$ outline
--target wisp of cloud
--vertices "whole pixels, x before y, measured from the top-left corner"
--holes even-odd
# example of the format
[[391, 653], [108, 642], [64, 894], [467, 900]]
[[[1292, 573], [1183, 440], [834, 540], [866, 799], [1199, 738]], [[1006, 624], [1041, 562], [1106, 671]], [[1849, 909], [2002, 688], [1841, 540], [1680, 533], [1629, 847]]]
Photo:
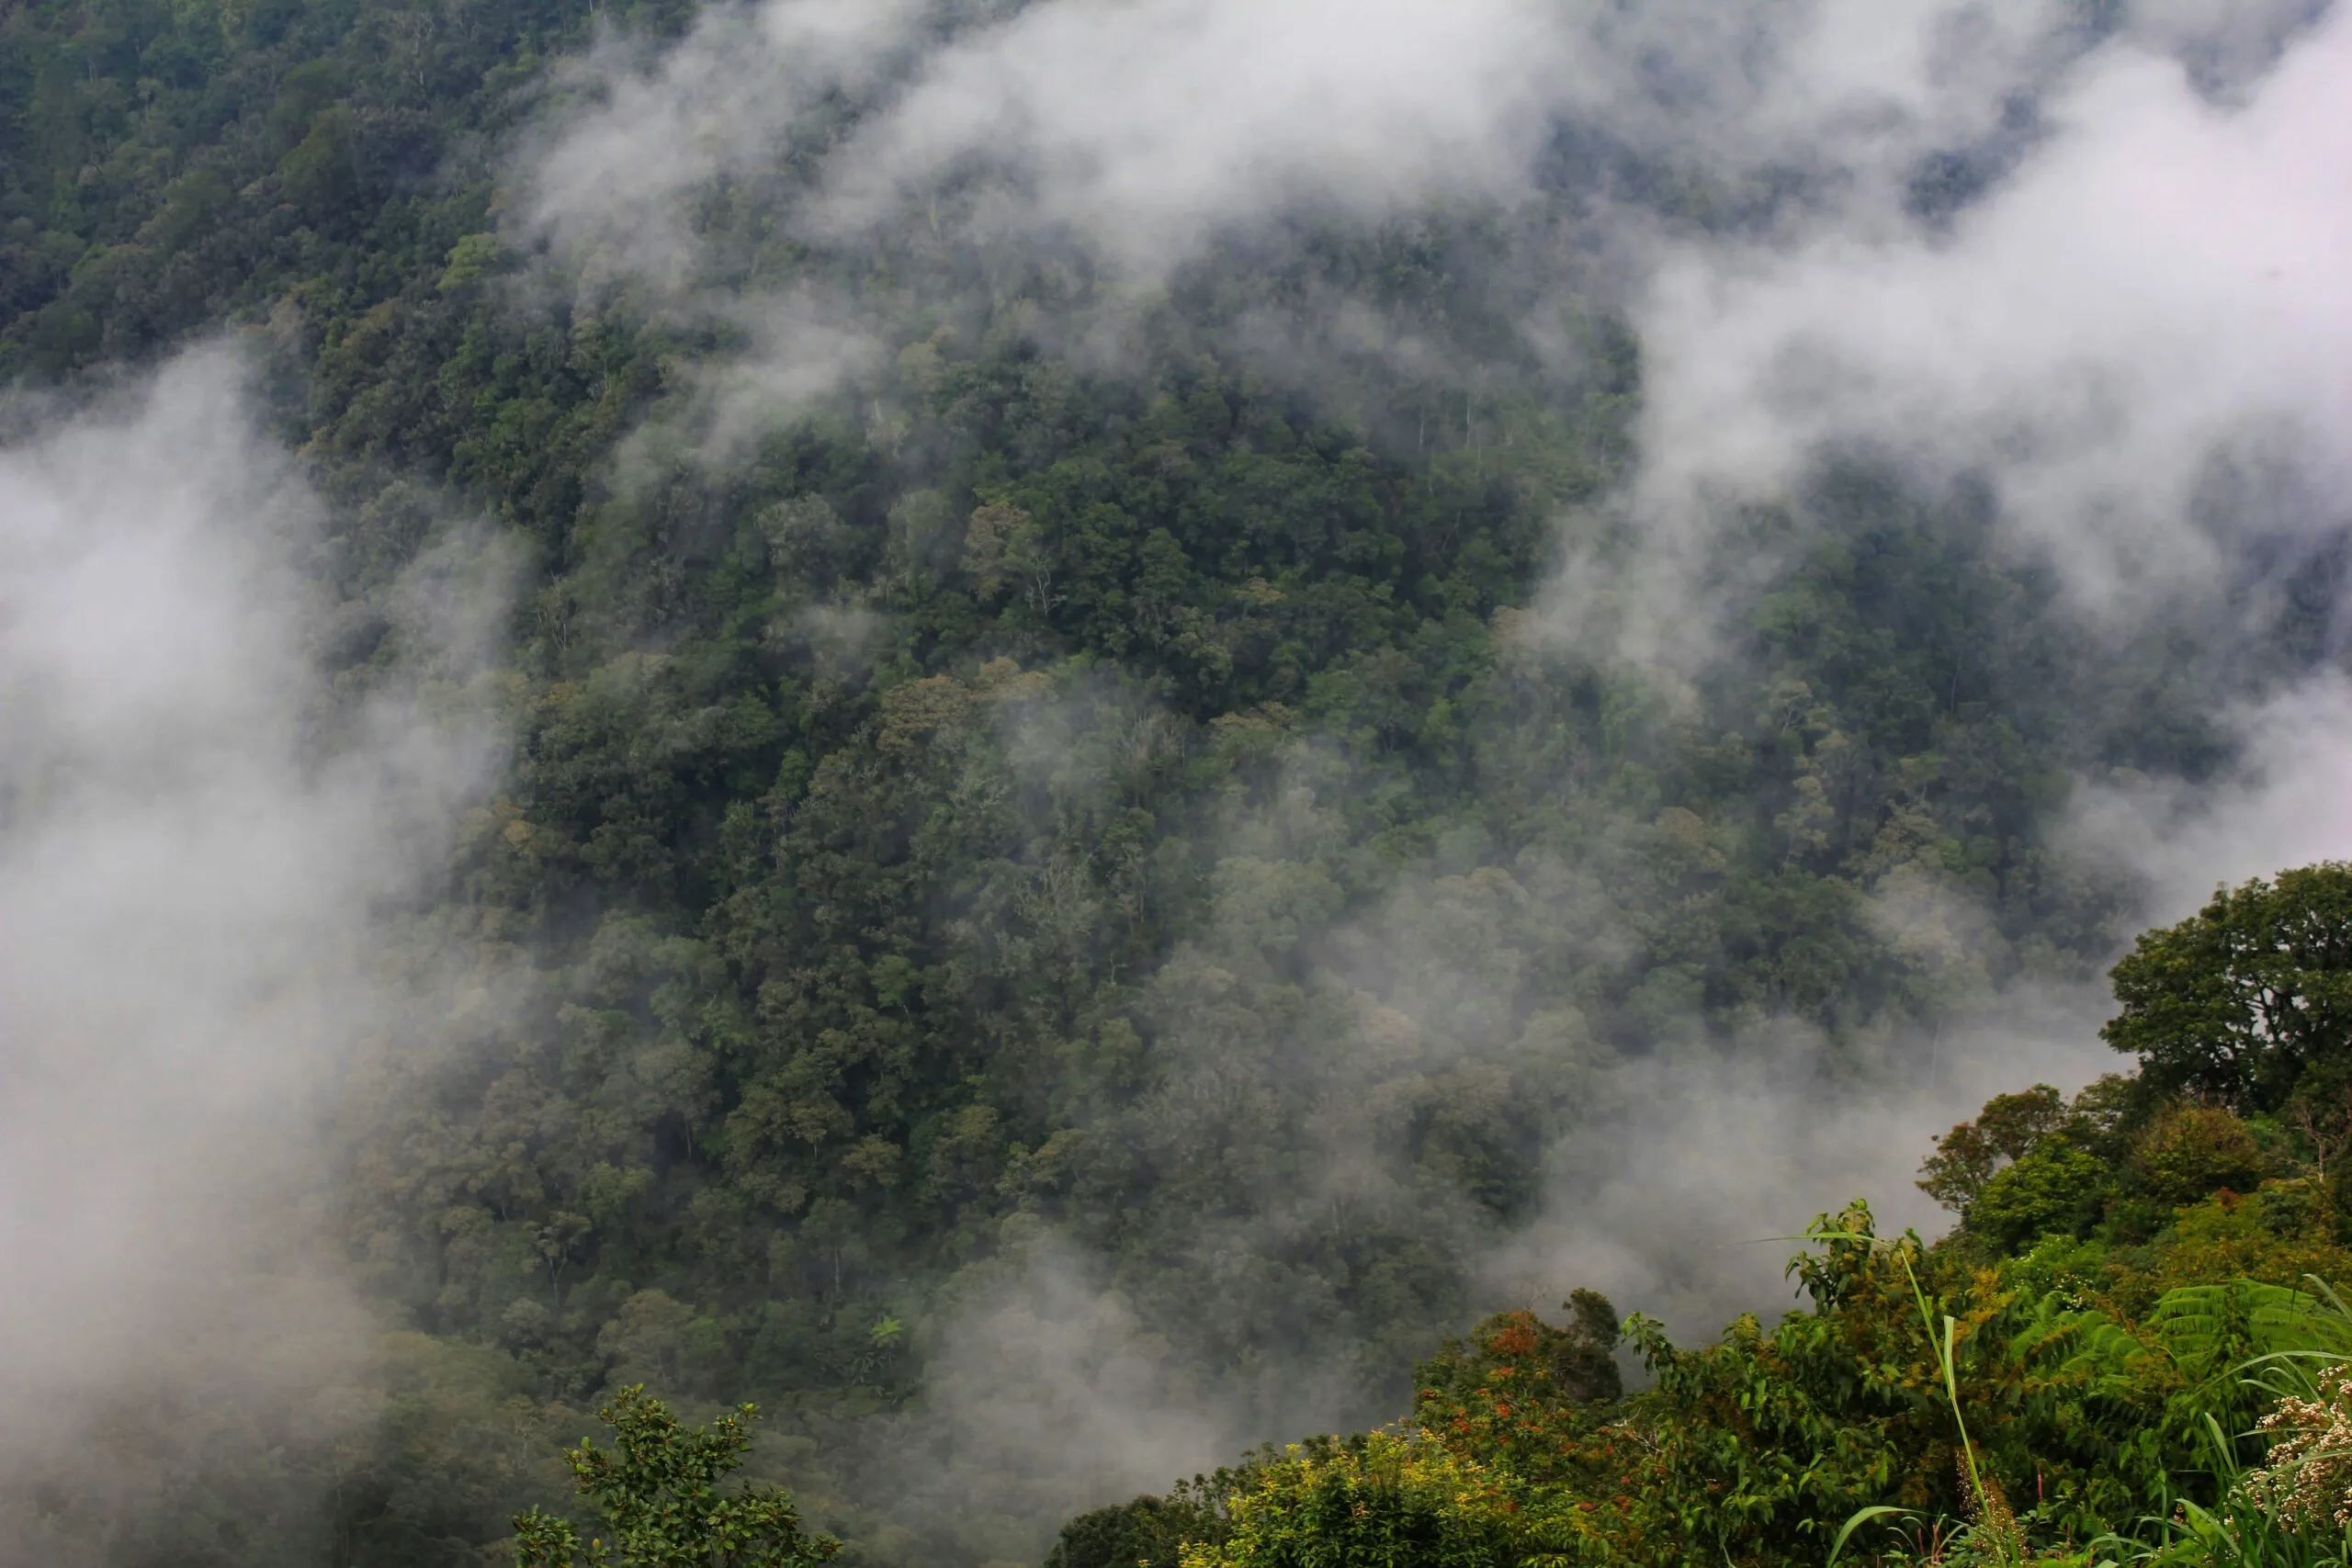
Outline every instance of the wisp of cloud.
[[[526, 153], [523, 231], [576, 266], [633, 276], [667, 303], [755, 324], [742, 365], [717, 378], [720, 429], [749, 427], [850, 376], [856, 327], [797, 291], [701, 289], [687, 205], [699, 188], [797, 159], [768, 189], [797, 240], [846, 251], [907, 233], [980, 251], [1081, 255], [1111, 284], [1148, 294], [1190, 261], [1296, 214], [1362, 225], [1435, 210], [1556, 201], [1644, 345], [1639, 452], [1602, 549], [1573, 520], [1530, 641], [1675, 680], [1740, 657], [1722, 634], [1744, 509], [1784, 505], [1826, 462], [1860, 457], [1931, 495], [1980, 486], [2010, 558], [2048, 566], [2064, 589], [2059, 610], [2103, 637], [2163, 615], [2212, 649], [2245, 641], [2262, 602], [2243, 579], [2255, 545], [2340, 534], [2352, 456], [2352, 125], [2336, 102], [2352, 73], [2352, 13], [2303, 4], [2141, 4], [2092, 28], [2074, 5], [1892, 6], [1858, 0], [1778, 5], [1267, 5], [1247, 0], [867, 8], [776, 0], [713, 11], [657, 62], [608, 51], [582, 68], [600, 99]], [[1551, 1149], [1542, 1213], [1487, 1249], [1476, 1284], [1498, 1306], [1594, 1283], [1702, 1333], [1713, 1314], [1771, 1303], [1781, 1253], [1736, 1250], [1860, 1192], [1891, 1197], [1890, 1219], [1937, 1223], [1909, 1182], [1928, 1139], [1996, 1091], [2045, 1077], [2072, 1089], [2114, 1060], [2092, 1040], [2102, 998], [2088, 986], [2024, 987], [1951, 1032], [1886, 1046], [1901, 1073], [1836, 1091], [1818, 1035], [1768, 1027], [1726, 1055], [1677, 1046], [1595, 1076], [1609, 1115]], [[989, 1292], [944, 1331], [933, 1411], [1063, 1499], [1146, 1484], [1179, 1444], [1267, 1438], [1270, 1405], [1313, 1421], [1369, 1416], [1260, 1363], [1225, 1388], [1176, 1387], [1163, 1337], [1091, 1261], [1046, 1246], [1009, 1251]], [[2344, 851], [2352, 775], [2341, 677], [2233, 692], [2240, 764], [2219, 782], [2085, 780], [2064, 852], [2124, 868], [2165, 919], [2216, 880]], [[1443, 953], [1407, 889], [1314, 931], [1321, 986], [1361, 1018], [1331, 1061], [1294, 1042], [1272, 1066], [1167, 1029], [1160, 1063], [1169, 1159], [1215, 1156], [1220, 1117], [1273, 1076], [1328, 1082], [1332, 1116], [1350, 1127], [1349, 1062], [1436, 1075], [1521, 1047], [1535, 1021], [1467, 1021], [1503, 982]], [[1202, 1223], [1189, 1256], [1231, 1274], [1308, 1234], [1336, 1204], [1394, 1196], [1376, 1163], [1337, 1134], [1250, 1225]], [[1518, 931], [1574, 929], [1580, 894], [1607, 866], [1565, 863], [1529, 871]], [[1883, 922], [1965, 945], [1973, 911], [1899, 885], [1873, 894]], [[1036, 1345], [1061, 1332], [1100, 1378], [1091, 1393], [1039, 1374]], [[1565, 146], [1600, 146], [1651, 179], [1561, 175], [1545, 161]], [[1177, 955], [1195, 974], [1229, 985], [1243, 962]], [[1075, 321], [1037, 329], [1058, 343], [1088, 335]]]
[[[330, 1156], [318, 1138], [337, 1090], [389, 1014], [374, 958], [383, 915], [425, 886], [454, 811], [493, 755], [483, 733], [429, 720], [390, 684], [374, 700], [332, 699], [315, 648], [329, 608], [312, 574], [322, 508], [288, 456], [257, 433], [236, 355], [215, 348], [192, 353], [138, 386], [81, 411], [29, 410], [0, 457], [0, 1245], [12, 1282], [0, 1309], [0, 1553], [23, 1562], [94, 1560], [161, 1513], [215, 1517], [250, 1552], [303, 1538], [333, 1446], [364, 1429], [368, 1320], [338, 1269], [326, 1219]], [[423, 645], [453, 629], [442, 607], [394, 592], [390, 612]]]

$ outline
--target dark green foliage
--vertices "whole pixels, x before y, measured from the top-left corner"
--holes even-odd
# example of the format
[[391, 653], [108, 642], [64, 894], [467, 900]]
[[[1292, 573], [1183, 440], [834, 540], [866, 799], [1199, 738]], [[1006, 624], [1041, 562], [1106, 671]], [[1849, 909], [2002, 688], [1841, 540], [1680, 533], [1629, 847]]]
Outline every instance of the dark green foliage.
[[2143, 1058], [2143, 1078], [2156, 1089], [2188, 1089], [2246, 1110], [2268, 1109], [2287, 1101], [2306, 1069], [2324, 1064], [2336, 1070], [2352, 1045], [2352, 863], [2325, 863], [2221, 890], [2199, 914], [2175, 926], [2144, 933], [2112, 973], [2121, 1011], [2101, 1032], [2112, 1046]]
[[1974, 1121], [1961, 1123], [1936, 1140], [1937, 1151], [1923, 1164], [1920, 1186], [1962, 1214], [1963, 1235], [2003, 1253], [2023, 1250], [2044, 1235], [2086, 1237], [2102, 1229], [2117, 1239], [2161, 1229], [2173, 1209], [2218, 1194], [2250, 1194], [2283, 1168], [2245, 1120], [2218, 1105], [2155, 1099], [2149, 1085], [2111, 1076], [2092, 1084], [2068, 1103], [2047, 1085], [1990, 1100]]
[[1975, 1200], [2003, 1161], [2017, 1161], [2065, 1122], [2064, 1101], [2055, 1088], [2038, 1084], [2023, 1093], [1996, 1096], [1984, 1106], [1974, 1122], [1962, 1123], [1936, 1140], [1937, 1151], [1922, 1167], [1923, 1175], [1917, 1185], [1948, 1207], [1964, 1211]]
[[[853, 1491], [879, 1424], [916, 1401], [956, 1293], [1045, 1232], [1097, 1258], [1182, 1383], [1255, 1390], [1282, 1430], [1284, 1368], [1393, 1409], [1408, 1366], [1480, 1315], [1475, 1260], [1544, 1201], [1546, 1152], [1611, 1110], [1609, 1066], [1668, 1043], [1733, 1050], [1787, 1018], [1820, 1031], [1834, 1059], [1908, 1070], [1901, 1045], [2022, 979], [2078, 978], [2112, 949], [2132, 896], [2070, 863], [2049, 837], [2071, 778], [2206, 773], [2225, 761], [2226, 660], [2165, 625], [2110, 640], [2075, 627], [2047, 573], [2006, 548], [1987, 494], [1922, 494], [1877, 464], [1829, 460], [1732, 542], [1744, 586], [1722, 604], [1724, 658], [1690, 676], [1601, 659], [1530, 614], [1561, 547], [1623, 553], [1597, 506], [1629, 473], [1642, 348], [1602, 302], [1559, 298], [1577, 204], [1459, 208], [1361, 230], [1282, 223], [1185, 266], [1145, 306], [1046, 259], [899, 234], [842, 250], [775, 245], [758, 181], [707, 193], [693, 284], [719, 300], [818, 284], [884, 351], [834, 397], [763, 417], [740, 447], [702, 445], [696, 389], [743, 345], [519, 254], [499, 209], [504, 139], [595, 18], [673, 29], [684, 12], [524, 0], [469, 6], [29, 0], [0, 17], [0, 375], [69, 385], [227, 323], [246, 331], [279, 425], [334, 505], [319, 570], [353, 604], [398, 577], [449, 509], [483, 513], [530, 548], [512, 631], [513, 767], [466, 825], [438, 905], [416, 913], [400, 962], [464, 979], [395, 1055], [358, 1130], [339, 1213], [379, 1302], [460, 1359], [476, 1383], [559, 1419], [637, 1380], [690, 1399], [761, 1395], [809, 1471]], [[1985, 1118], [1929, 1179], [1999, 1239], [2158, 1225], [2245, 1168], [2173, 1150], [2132, 1165], [2105, 1107], [2045, 1124], [2032, 1096]], [[461, 1398], [401, 1403], [336, 1503], [355, 1562], [462, 1562], [530, 1492], [481, 1457], [516, 1445]], [[1580, 1298], [1532, 1361], [1475, 1351], [1457, 1404], [1522, 1361], [1566, 1428], [1616, 1395], [1613, 1314]], [[2219, 1003], [2199, 991], [2194, 1019], [2152, 992], [2153, 1061], [2209, 1053]], [[954, 1520], [910, 1538], [855, 1517], [876, 1561], [972, 1556]], [[1426, 369], [1330, 330], [1331, 300], [1476, 376]], [[2325, 657], [2307, 614], [2258, 651], [2277, 669]], [[356, 681], [388, 654], [365, 625], [329, 651]], [[1169, 1520], [1174, 1504], [1106, 1519], [1098, 1541]], [[1311, 374], [1270, 365], [1265, 340], [1310, 344]], [[1525, 329], [1538, 309], [1574, 354], [1538, 355]], [[1064, 351], [1114, 317], [1126, 352]], [[1310, 1201], [1337, 1149], [1352, 1174]]]
[[1571, 1319], [1562, 1343], [1551, 1359], [1551, 1376], [1566, 1397], [1577, 1402], [1614, 1400], [1623, 1393], [1622, 1377], [1613, 1355], [1623, 1329], [1614, 1305], [1598, 1292], [1582, 1288], [1573, 1291], [1566, 1304]]
[[450, 148], [508, 122], [509, 93], [547, 49], [581, 33], [589, 7], [530, 1], [466, 8], [461, 18], [380, 0], [347, 6], [164, 4], [141, 0], [34, 0], [0, 22], [0, 377], [61, 373], [105, 357], [147, 357], [234, 310], [262, 313], [298, 294], [308, 310], [356, 314], [390, 295], [481, 222], [487, 189], [477, 170], [444, 170]]
[[1222, 1537], [1223, 1520], [1207, 1501], [1180, 1491], [1170, 1497], [1148, 1496], [1080, 1515], [1065, 1525], [1045, 1562], [1045, 1568], [1176, 1568], [1178, 1549], [1184, 1541], [1213, 1541]]

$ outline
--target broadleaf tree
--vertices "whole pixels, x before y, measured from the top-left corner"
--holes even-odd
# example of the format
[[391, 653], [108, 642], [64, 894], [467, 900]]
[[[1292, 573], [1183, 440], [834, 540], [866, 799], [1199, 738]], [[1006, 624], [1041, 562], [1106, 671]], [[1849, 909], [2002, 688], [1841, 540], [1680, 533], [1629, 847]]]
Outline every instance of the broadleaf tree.
[[2208, 1095], [2243, 1110], [2268, 1109], [2287, 1100], [2308, 1067], [2352, 1055], [2352, 863], [2330, 862], [2280, 872], [2274, 883], [2259, 878], [2222, 890], [2189, 919], [2143, 933], [2111, 974], [2120, 1010], [2100, 1032], [2111, 1046], [2143, 1056], [2142, 1082], [2150, 1089]]
[[641, 1384], [622, 1389], [598, 1415], [616, 1433], [616, 1447], [604, 1450], [586, 1438], [566, 1455], [577, 1488], [603, 1516], [608, 1528], [582, 1542], [580, 1529], [571, 1520], [531, 1508], [513, 1520], [519, 1568], [568, 1568], [615, 1563], [619, 1568], [786, 1568], [825, 1562], [840, 1551], [837, 1540], [802, 1531], [795, 1502], [783, 1489], [751, 1485], [723, 1495], [718, 1488], [750, 1448], [757, 1407], [746, 1404], [701, 1429], [687, 1429], [662, 1402], [649, 1396]]

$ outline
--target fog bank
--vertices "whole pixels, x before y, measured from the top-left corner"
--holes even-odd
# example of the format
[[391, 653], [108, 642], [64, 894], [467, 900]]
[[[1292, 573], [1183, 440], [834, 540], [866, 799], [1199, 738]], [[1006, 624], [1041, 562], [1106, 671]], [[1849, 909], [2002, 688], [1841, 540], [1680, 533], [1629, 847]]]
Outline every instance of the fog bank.
[[[0, 1246], [12, 1282], [0, 1312], [0, 1540], [17, 1560], [70, 1562], [135, 1539], [149, 1508], [216, 1515], [232, 1548], [300, 1541], [338, 1442], [362, 1432], [370, 1413], [357, 1388], [372, 1330], [339, 1267], [328, 1189], [335, 1154], [318, 1140], [341, 1083], [388, 1015], [376, 960], [383, 917], [430, 882], [455, 809], [495, 758], [486, 729], [420, 712], [413, 680], [386, 679], [373, 697], [333, 694], [319, 654], [336, 614], [318, 582], [322, 510], [290, 459], [258, 431], [239, 357], [220, 348], [198, 351], [91, 408], [15, 410], [17, 434], [0, 453]], [[481, 649], [475, 615], [412, 581], [381, 594], [388, 643], [421, 654], [418, 673], [458, 674]]]

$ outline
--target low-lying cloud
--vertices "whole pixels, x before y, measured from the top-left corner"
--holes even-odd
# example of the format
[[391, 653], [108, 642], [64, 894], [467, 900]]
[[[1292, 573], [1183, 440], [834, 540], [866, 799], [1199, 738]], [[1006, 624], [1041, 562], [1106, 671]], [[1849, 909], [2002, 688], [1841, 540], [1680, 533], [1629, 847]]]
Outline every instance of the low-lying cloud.
[[2109, 615], [2143, 614], [2169, 598], [2229, 588], [2249, 535], [2342, 526], [2341, 515], [2282, 516], [2261, 505], [2200, 506], [2221, 466], [2296, 475], [2303, 496], [2338, 495], [2352, 471], [2352, 304], [2339, 280], [2352, 259], [2352, 135], [2335, 104], [2352, 61], [2352, 14], [2341, 14], [2293, 47], [2243, 106], [2221, 107], [2199, 95], [2181, 63], [2125, 39], [2094, 54], [2041, 112], [2047, 131], [2010, 177], [1940, 232], [1832, 231], [1797, 248], [1692, 243], [1669, 252], [1634, 315], [1647, 355], [1642, 472], [1632, 503], [1668, 562], [1678, 547], [1703, 558], [1712, 540], [1683, 537], [1734, 502], [1783, 494], [1826, 449], [1883, 457], [1933, 485], [1984, 479], [2018, 547], [2049, 558], [2082, 605]]
[[[2352, 13], [2296, 1], [2155, 0], [2092, 28], [2076, 5], [1890, 6], [1870, 0], [1764, 5], [1266, 4], [1254, 0], [858, 6], [774, 0], [713, 10], [658, 58], [607, 47], [578, 68], [579, 107], [525, 154], [520, 232], [582, 274], [631, 278], [665, 304], [752, 326], [740, 361], [710, 377], [713, 429], [748, 431], [878, 362], [852, 308], [703, 243], [695, 205], [720, 185], [755, 193], [781, 236], [821, 257], [898, 243], [972, 255], [1082, 259], [1097, 280], [1142, 296], [1220, 244], [1298, 218], [1361, 226], [1434, 211], [1557, 209], [1569, 240], [1530, 264], [1585, 269], [1525, 289], [1531, 299], [1589, 288], [1628, 317], [1643, 346], [1636, 466], [1602, 520], [1580, 519], [1539, 622], [1554, 645], [1671, 682], [1726, 658], [1725, 602], [1766, 570], [1738, 557], [1744, 514], [1789, 503], [1826, 461], [1861, 458], [1930, 497], [1981, 491], [2006, 550], [2056, 574], [2064, 614], [2118, 643], [2160, 616], [2236, 722], [2241, 761], [2218, 780], [2083, 779], [2061, 849], [2136, 882], [2151, 917], [2177, 917], [2214, 882], [2346, 851], [2352, 765], [2340, 671], [2230, 675], [2230, 651], [2266, 634], [2266, 561], [2306, 559], [2343, 536], [2352, 446], [2352, 125], [2335, 102], [2352, 72]], [[1152, 1124], [1128, 1131], [1158, 1157], [1213, 1162], [1228, 1122], [1269, 1112], [1272, 1082], [1321, 1091], [1329, 1131], [1252, 1218], [1203, 1220], [1183, 1255], [1208, 1278], [1235, 1282], [1356, 1205], [1402, 1201], [1367, 1084], [1418, 1083], [1533, 1054], [1591, 1074], [1587, 1120], [1550, 1139], [1538, 1212], [1511, 1233], [1476, 1239], [1473, 1288], [1488, 1304], [1544, 1304], [1593, 1284], [1690, 1334], [1781, 1299], [1780, 1235], [1861, 1194], [1893, 1224], [1942, 1222], [1909, 1183], [1928, 1139], [1996, 1091], [2043, 1079], [2072, 1089], [2118, 1062], [2096, 1042], [2098, 987], [2036, 978], [1920, 1034], [1872, 1039], [1873, 1060], [1779, 1021], [1712, 1043], [1678, 1033], [1667, 1003], [1651, 1056], [1600, 1063], [1566, 1013], [1526, 1016], [1496, 964], [1548, 942], [1603, 968], [1624, 935], [1587, 916], [1609, 866], [1561, 864], [1470, 889], [1408, 887], [1349, 918], [1239, 828], [1225, 871], [1263, 881], [1234, 904], [1297, 906], [1317, 955], [1295, 1039], [1219, 1035], [1215, 1005], [1268, 944], [1238, 919], [1168, 964]], [[1219, 1387], [1182, 1382], [1180, 1353], [1099, 1258], [1025, 1241], [940, 1337], [933, 1414], [1064, 1506], [1220, 1458], [1240, 1440], [1365, 1416], [1317, 1369], [1246, 1362]], [[1884, 940], [1957, 974], [1980, 960], [1988, 923], [1946, 888], [1884, 878], [1868, 896]], [[1356, 345], [1445, 360], [1342, 299], [1333, 310]], [[1449, 951], [1478, 900], [1516, 910], [1480, 954]], [[1033, 322], [1042, 340], [1086, 340], [1090, 321]]]
[[[206, 1497], [257, 1552], [310, 1527], [307, 1464], [367, 1420], [357, 1382], [369, 1326], [322, 1232], [330, 1157], [317, 1139], [338, 1087], [388, 1015], [374, 956], [381, 915], [421, 890], [439, 862], [452, 812], [492, 760], [485, 730], [426, 718], [394, 682], [373, 699], [334, 698], [315, 653], [333, 618], [315, 573], [322, 509], [290, 460], [257, 434], [233, 354], [194, 353], [137, 388], [80, 412], [30, 411], [0, 455], [0, 1247], [12, 1283], [0, 1310], [0, 1541], [12, 1560], [67, 1562], [100, 1553], [161, 1509], [206, 1517]], [[388, 587], [376, 612], [422, 652], [452, 648], [445, 590], [414, 579]]]

